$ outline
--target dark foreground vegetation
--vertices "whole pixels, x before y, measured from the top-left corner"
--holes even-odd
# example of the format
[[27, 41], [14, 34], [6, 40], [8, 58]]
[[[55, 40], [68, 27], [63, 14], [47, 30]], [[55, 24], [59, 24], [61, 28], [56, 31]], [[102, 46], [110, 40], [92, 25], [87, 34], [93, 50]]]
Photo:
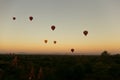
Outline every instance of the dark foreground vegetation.
[[11, 54], [5, 55], [1, 54], [0, 57], [0, 80], [120, 80], [120, 55], [118, 54], [114, 55], [110, 55], [106, 52], [103, 52], [102, 55], [96, 55], [98, 56], [92, 55], [85, 55], [87, 56], [79, 55], [9, 55]]

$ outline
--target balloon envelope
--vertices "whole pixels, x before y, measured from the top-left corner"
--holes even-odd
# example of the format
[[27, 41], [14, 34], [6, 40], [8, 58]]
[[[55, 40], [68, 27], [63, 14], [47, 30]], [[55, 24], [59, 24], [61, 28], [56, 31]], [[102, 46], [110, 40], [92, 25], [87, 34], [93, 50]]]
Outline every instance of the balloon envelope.
[[72, 47], [71, 52], [74, 52], [74, 49]]
[[13, 20], [16, 20], [16, 17], [13, 17]]
[[88, 33], [88, 32], [86, 29], [84, 32], [83, 30], [83, 33], [86, 37]]
[[44, 40], [45, 43], [49, 42], [47, 41], [49, 40]]
[[54, 41], [54, 44], [58, 43], [56, 42], [58, 41]]
[[55, 26], [53, 24], [51, 27], [52, 30], [55, 30]]
[[31, 22], [33, 19], [33, 17], [31, 16], [29, 18]]

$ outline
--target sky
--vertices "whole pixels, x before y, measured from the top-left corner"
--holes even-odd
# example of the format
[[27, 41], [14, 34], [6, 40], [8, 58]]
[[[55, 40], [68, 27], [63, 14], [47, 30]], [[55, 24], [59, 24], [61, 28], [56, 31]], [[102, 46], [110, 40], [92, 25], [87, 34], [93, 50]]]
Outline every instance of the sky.
[[[105, 50], [113, 54], [118, 53], [120, 53], [120, 0], [0, 0], [0, 53], [7, 53], [12, 52], [19, 53], [17, 52], [34, 53], [47, 53], [49, 54], [54, 53], [67, 54], [71, 53], [69, 49], [74, 48], [75, 49], [74, 53], [79, 54], [92, 54], [90, 53], [99, 54]], [[51, 27], [52, 25], [56, 25], [56, 29], [52, 32]], [[83, 32], [84, 30], [88, 30], [88, 35], [84, 36]], [[31, 21], [29, 20], [29, 16], [33, 16], [33, 20]], [[57, 44], [53, 44], [53, 40], [57, 40]], [[44, 40], [48, 40], [47, 44], [44, 43]], [[16, 20], [11, 19], [15, 16]]]

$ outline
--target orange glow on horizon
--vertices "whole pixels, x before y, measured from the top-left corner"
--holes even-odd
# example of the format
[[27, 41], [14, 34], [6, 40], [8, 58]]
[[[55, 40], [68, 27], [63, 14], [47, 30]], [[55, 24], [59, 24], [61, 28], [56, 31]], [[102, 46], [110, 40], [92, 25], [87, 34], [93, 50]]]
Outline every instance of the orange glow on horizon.
[[20, 52], [35, 53], [68, 53], [72, 52], [69, 50], [72, 48], [76, 49], [75, 50], [74, 54], [75, 53], [89, 53], [94, 52], [98, 53], [99, 51], [99, 53], [105, 50], [112, 52], [115, 51], [113, 52], [118, 52], [118, 47], [120, 47], [119, 45], [113, 45], [115, 44], [109, 45], [108, 44], [104, 45], [98, 44], [94, 45], [96, 44], [92, 45], [83, 45], [83, 44], [81, 45], [77, 44], [79, 45], [74, 44], [76, 45], [70, 44], [63, 44], [65, 45], [59, 44], [47, 44], [43, 43], [39, 45], [37, 44], [27, 44], [29, 45], [19, 43], [17, 44], [11, 44], [13, 43], [8, 44], [2, 43], [2, 45], [0, 47], [0, 51], [3, 52], [1, 51], [6, 52]]

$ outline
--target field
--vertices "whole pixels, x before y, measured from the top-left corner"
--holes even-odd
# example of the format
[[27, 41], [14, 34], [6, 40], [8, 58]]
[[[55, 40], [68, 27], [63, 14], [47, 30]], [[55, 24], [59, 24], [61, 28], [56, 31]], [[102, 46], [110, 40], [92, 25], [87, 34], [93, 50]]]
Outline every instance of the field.
[[9, 54], [0, 54], [0, 80], [120, 80], [120, 56], [119, 54], [113, 55], [29, 55], [15, 54], [17, 55]]

